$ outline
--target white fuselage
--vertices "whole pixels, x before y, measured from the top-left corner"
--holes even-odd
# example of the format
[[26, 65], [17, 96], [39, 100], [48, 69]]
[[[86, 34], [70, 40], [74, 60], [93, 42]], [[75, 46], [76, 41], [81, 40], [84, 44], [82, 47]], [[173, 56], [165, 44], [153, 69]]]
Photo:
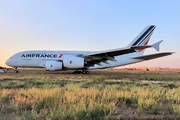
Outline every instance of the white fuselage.
[[[46, 66], [46, 62], [49, 61], [56, 61], [63, 62], [64, 58], [67, 57], [75, 57], [78, 55], [82, 55], [82, 56], [90, 53], [94, 53], [96, 52], [88, 51], [23, 51], [25, 52], [20, 52], [15, 54], [6, 61], [6, 63], [8, 66], [15, 67], [35, 68], [45, 68]], [[119, 56], [116, 56], [114, 61], [108, 60], [106, 62], [102, 62], [98, 64], [96, 64], [90, 67], [86, 67], [85, 69], [102, 69], [107, 68], [116, 67], [120, 66], [134, 63], [139, 62], [143, 61], [142, 60], [132, 59], [132, 57], [136, 57], [139, 55], [136, 53], [132, 53], [128, 54]], [[81, 68], [76, 68], [79, 69], [83, 69]], [[67, 67], [66, 70], [68, 69]], [[71, 69], [73, 68], [68, 68]]]

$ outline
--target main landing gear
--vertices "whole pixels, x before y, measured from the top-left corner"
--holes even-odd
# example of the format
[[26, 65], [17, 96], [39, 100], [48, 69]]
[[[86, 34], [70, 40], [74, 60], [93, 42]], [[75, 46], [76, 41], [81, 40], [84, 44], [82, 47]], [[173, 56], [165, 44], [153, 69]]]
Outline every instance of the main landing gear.
[[82, 74], [89, 74], [91, 72], [87, 71], [82, 71]]
[[14, 73], [19, 73], [21, 72], [17, 70], [17, 67], [15, 67]]
[[86, 70], [80, 71], [77, 70], [72, 73], [74, 74], [89, 74], [91, 72], [88, 71], [84, 71]]

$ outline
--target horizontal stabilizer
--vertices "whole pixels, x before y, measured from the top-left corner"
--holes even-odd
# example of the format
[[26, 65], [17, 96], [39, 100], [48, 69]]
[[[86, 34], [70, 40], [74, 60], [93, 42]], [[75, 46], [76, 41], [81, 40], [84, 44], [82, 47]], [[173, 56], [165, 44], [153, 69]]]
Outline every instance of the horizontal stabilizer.
[[162, 40], [158, 42], [153, 44], [152, 47], [156, 49], [158, 51], [159, 51], [159, 47], [160, 43], [164, 40]]
[[134, 57], [133, 59], [138, 59], [145, 60], [149, 60], [157, 58], [166, 56], [171, 55], [175, 52], [167, 52], [165, 53], [160, 53], [148, 55], [146, 55], [138, 57]]

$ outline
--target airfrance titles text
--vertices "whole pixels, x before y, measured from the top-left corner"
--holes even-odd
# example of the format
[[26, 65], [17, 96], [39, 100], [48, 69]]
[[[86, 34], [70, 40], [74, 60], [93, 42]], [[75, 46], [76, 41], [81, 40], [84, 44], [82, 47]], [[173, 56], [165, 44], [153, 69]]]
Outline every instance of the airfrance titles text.
[[22, 54], [21, 58], [22, 57], [27, 58], [28, 57], [33, 58], [31, 57], [42, 58], [57, 58], [57, 54], [46, 54], [36, 53], [32, 53], [30, 54]]

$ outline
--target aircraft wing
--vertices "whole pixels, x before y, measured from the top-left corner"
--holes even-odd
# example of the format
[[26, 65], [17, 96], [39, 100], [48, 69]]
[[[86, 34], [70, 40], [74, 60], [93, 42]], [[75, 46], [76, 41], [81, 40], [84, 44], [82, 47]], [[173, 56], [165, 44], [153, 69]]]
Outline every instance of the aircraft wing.
[[94, 53], [87, 54], [88, 57], [100, 57], [113, 56], [111, 57], [115, 56], [122, 55], [130, 53], [136, 52], [137, 50], [144, 49], [152, 47], [152, 46], [147, 45], [145, 46], [133, 46], [129, 48], [125, 47], [127, 48], [112, 49], [112, 50], [103, 51]]
[[100, 64], [98, 63], [103, 62], [109, 64], [106, 61], [108, 60], [115, 61], [114, 57], [117, 56], [126, 54], [136, 52], [139, 50], [149, 48], [153, 46], [147, 45], [144, 46], [133, 46], [129, 48], [127, 47], [123, 48], [115, 49], [104, 51], [93, 53], [88, 54], [85, 56], [83, 57], [85, 57], [88, 64], [86, 65], [87, 67], [92, 66], [95, 64]]
[[157, 58], [166, 56], [171, 55], [175, 52], [166, 52], [164, 53], [160, 53], [148, 55], [141, 56], [132, 58], [133, 59], [138, 59], [145, 60], [149, 60]]

